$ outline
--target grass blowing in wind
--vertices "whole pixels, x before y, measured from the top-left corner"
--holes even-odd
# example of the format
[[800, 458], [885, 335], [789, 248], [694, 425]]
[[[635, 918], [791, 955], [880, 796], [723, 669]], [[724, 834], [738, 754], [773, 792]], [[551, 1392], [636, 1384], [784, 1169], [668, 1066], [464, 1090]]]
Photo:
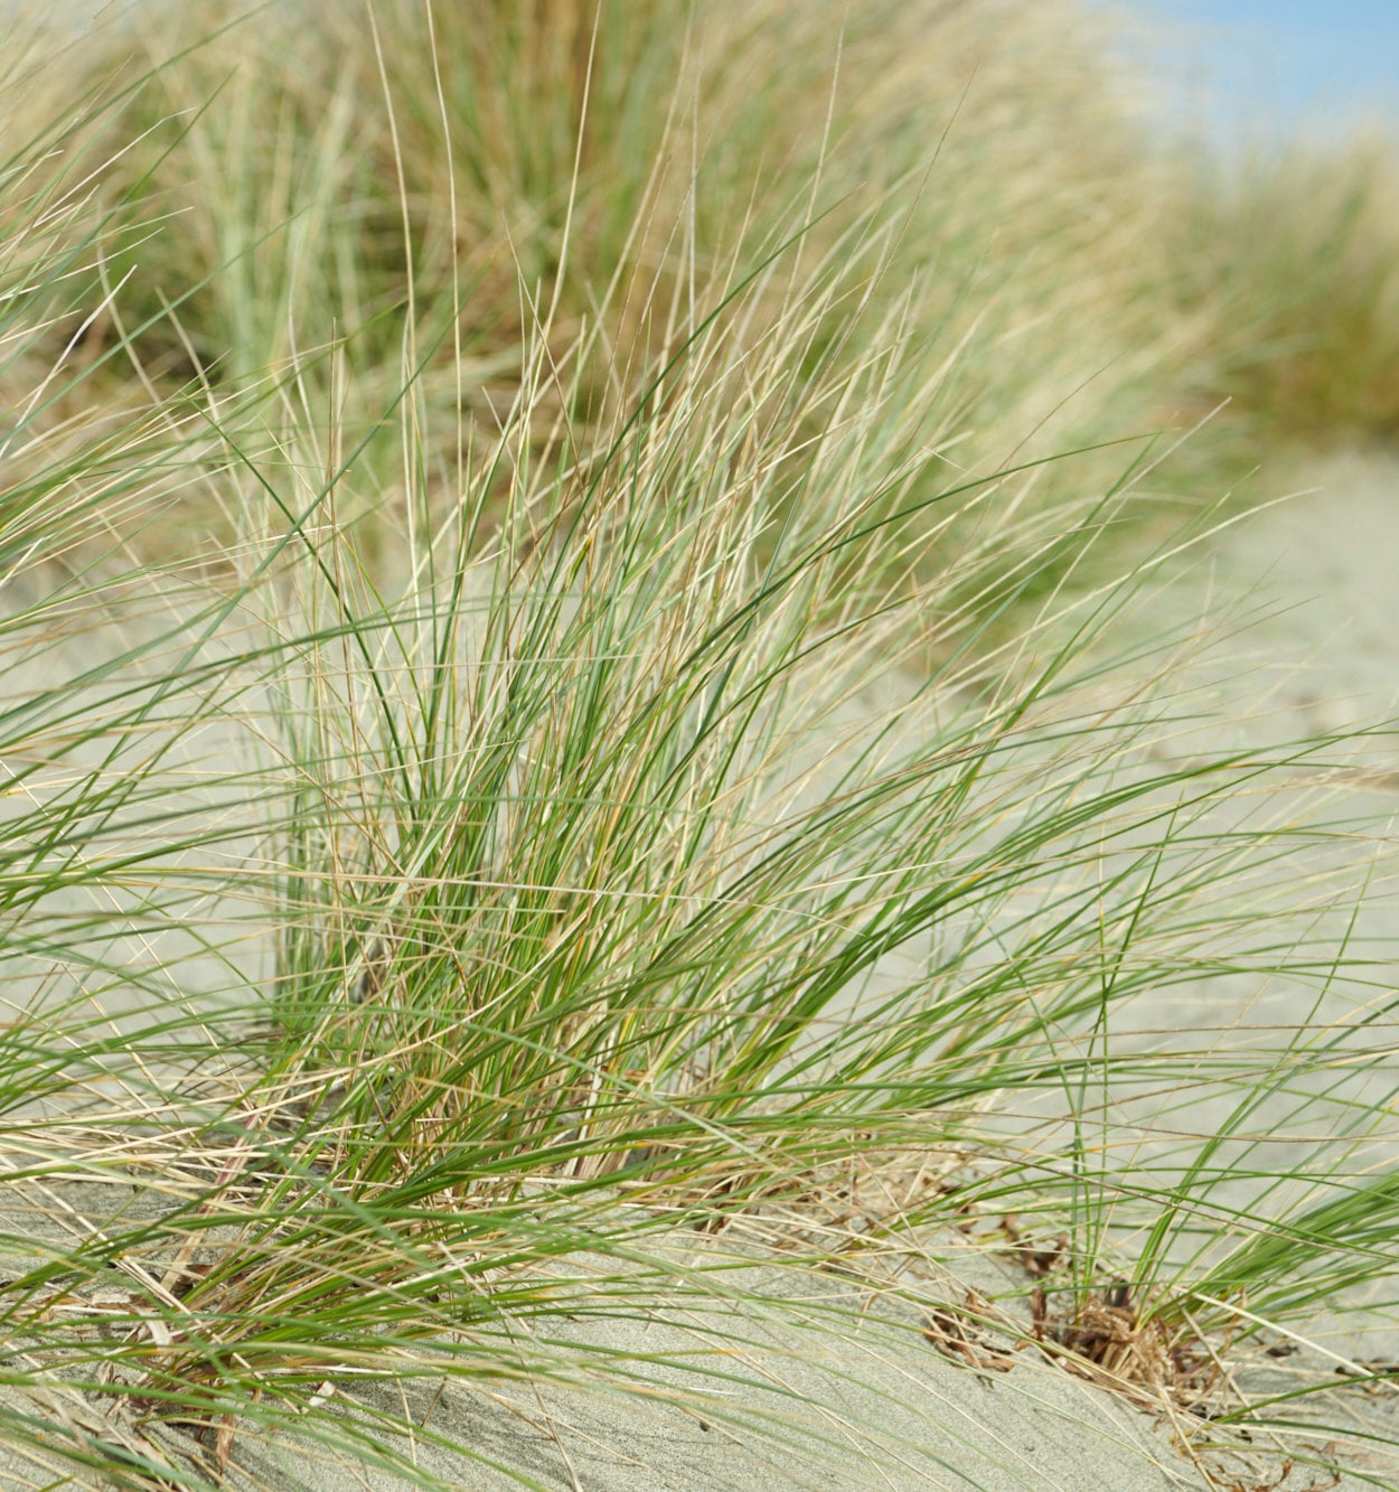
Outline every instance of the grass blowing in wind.
[[[935, 242], [924, 231], [980, 182], [998, 211], [1035, 193], [994, 182], [995, 141], [1029, 148], [1013, 95], [1042, 24], [1020, 7], [913, 6], [958, 85], [916, 108], [848, 90], [917, 32], [880, 5], [842, 21], [833, 7], [646, 7], [634, 32], [607, 6], [433, 8], [337, 9], [297, 30], [338, 39], [309, 80], [276, 73], [266, 37], [200, 8], [209, 41], [110, 106], [117, 79], [0, 180], [15, 276], [4, 306], [25, 441], [4, 489], [4, 783], [0, 1448], [15, 1485], [300, 1486], [314, 1471], [382, 1486], [582, 1485], [569, 1416], [608, 1401], [781, 1454], [794, 1487], [860, 1456], [862, 1485], [967, 1485], [967, 1456], [991, 1456], [1004, 1485], [1043, 1486], [1034, 1458], [925, 1400], [955, 1363], [1028, 1403], [1046, 1380], [1093, 1384], [1159, 1416], [1158, 1455], [1219, 1487], [1332, 1464], [1351, 1428], [1327, 1400], [1332, 1361], [1255, 1393], [1239, 1377], [1333, 1301], [1388, 1291], [1394, 1199], [1376, 963], [1346, 935], [1359, 826], [1298, 801], [1297, 774], [1333, 761], [1337, 738], [1186, 757], [1164, 749], [1191, 718], [1160, 651], [1116, 643], [1113, 631], [1157, 557], [1140, 549], [1104, 582], [1097, 557], [1170, 452], [1127, 422], [1161, 347], [1134, 347], [1054, 421], [1071, 366], [1100, 358], [1094, 330], [1046, 369], [1045, 269], [1018, 279], [973, 206]], [[1287, 978], [1315, 992], [1313, 1024], [1164, 1035], [1152, 1001], [1171, 989]], [[800, 1374], [805, 1349], [849, 1354], [825, 1387], [912, 1360], [867, 1418], [833, 1414]], [[752, 77], [792, 55], [799, 106], [731, 80], [736, 119], [707, 93], [743, 42]], [[959, 68], [1001, 18], [1016, 21], [980, 106]], [[146, 111], [162, 153], [138, 172], [107, 140]], [[99, 149], [100, 231], [91, 230], [70, 165]], [[558, 1464], [487, 1428], [491, 1411], [531, 1425]], [[203, 163], [229, 190], [182, 199], [180, 174]], [[1387, 1375], [1343, 1356], [1358, 1387]]]

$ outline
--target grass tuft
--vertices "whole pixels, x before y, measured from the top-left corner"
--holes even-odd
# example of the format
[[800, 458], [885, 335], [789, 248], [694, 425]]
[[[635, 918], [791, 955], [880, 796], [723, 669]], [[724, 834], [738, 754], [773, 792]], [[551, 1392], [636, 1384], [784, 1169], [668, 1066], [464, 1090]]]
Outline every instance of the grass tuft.
[[[1180, 689], [1181, 639], [1129, 641], [1148, 578], [1212, 527], [1208, 507], [1154, 548], [1116, 545], [1174, 458], [1137, 427], [1191, 327], [1159, 324], [1122, 247], [1153, 244], [1150, 201], [1117, 198], [1133, 155], [1099, 126], [1116, 106], [1076, 10], [874, 4], [837, 28], [827, 6], [705, 10], [647, 0], [621, 25], [613, 5], [285, 9], [239, 24], [216, 4], [173, 15], [157, 39], [174, 59], [131, 82], [109, 64], [156, 42], [116, 28], [83, 55], [97, 82], [0, 172], [0, 328], [17, 388], [3, 514], [0, 1130], [0, 1451], [87, 1485], [208, 1487], [251, 1476], [265, 1447], [296, 1445], [423, 1487], [536, 1471], [437, 1415], [444, 1396], [520, 1409], [625, 1396], [833, 1460], [850, 1442], [793, 1428], [801, 1392], [765, 1397], [750, 1357], [771, 1322], [805, 1345], [879, 1339], [995, 1372], [1036, 1354], [1164, 1414], [1200, 1469], [1244, 1453], [1287, 1397], [1241, 1388], [1241, 1365], [1369, 1290], [1385, 1314], [1394, 1206], [1382, 965], [1349, 924], [1384, 887], [1362, 825], [1296, 783], [1341, 761], [1341, 736], [1182, 755], [1199, 703]], [[1250, 1024], [1237, 994], [1300, 989], [1305, 1019]], [[866, 1425], [871, 1466], [955, 1464]], [[1333, 1425], [1291, 1423], [1283, 1457], [1323, 1459]], [[1044, 152], [1065, 121], [1092, 150]], [[15, 102], [37, 111], [51, 82], [39, 71]], [[1045, 38], [1089, 73], [1039, 65]], [[1197, 1016], [1162, 1026], [1177, 995]]]

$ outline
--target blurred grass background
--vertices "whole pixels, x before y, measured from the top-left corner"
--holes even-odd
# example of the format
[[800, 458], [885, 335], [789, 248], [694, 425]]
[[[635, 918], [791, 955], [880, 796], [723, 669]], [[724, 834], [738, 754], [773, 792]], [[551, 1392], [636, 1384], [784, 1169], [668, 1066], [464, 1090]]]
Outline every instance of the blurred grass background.
[[[1295, 444], [1388, 440], [1399, 419], [1393, 163], [1385, 148], [1362, 142], [1296, 150], [1231, 171], [1163, 136], [1147, 84], [1124, 68], [1112, 16], [1065, 0], [944, 0], [940, 3], [690, 5], [683, 0], [537, 0], [427, 8], [411, 0], [352, 6], [143, 6], [93, 34], [6, 92], [11, 131], [63, 112], [96, 115], [64, 167], [69, 182], [94, 169], [89, 200], [103, 231], [48, 313], [50, 332], [4, 370], [17, 396], [83, 326], [74, 365], [105, 359], [80, 385], [87, 407], [241, 388], [295, 367], [305, 401], [356, 436], [371, 426], [410, 370], [440, 432], [433, 481], [451, 466], [460, 431], [489, 433], [517, 390], [523, 348], [545, 322], [557, 354], [584, 331], [608, 346], [611, 377], [592, 371], [568, 392], [575, 441], [625, 396], [628, 372], [676, 341], [696, 295], [769, 254], [804, 219], [797, 261], [863, 257], [858, 318], [842, 303], [810, 340], [808, 364], [860, 363], [896, 319], [948, 467], [976, 477], [1016, 458], [1210, 423], [1139, 483], [1134, 513], [1212, 502], [1263, 461], [1279, 467]], [[1091, 482], [1091, 462], [1007, 483], [1007, 500], [1055, 506], [1058, 481]], [[781, 317], [793, 279], [780, 267], [747, 322], [755, 348]], [[121, 294], [89, 322], [94, 296], [120, 282]], [[71, 418], [71, 401], [56, 401], [49, 418]]]

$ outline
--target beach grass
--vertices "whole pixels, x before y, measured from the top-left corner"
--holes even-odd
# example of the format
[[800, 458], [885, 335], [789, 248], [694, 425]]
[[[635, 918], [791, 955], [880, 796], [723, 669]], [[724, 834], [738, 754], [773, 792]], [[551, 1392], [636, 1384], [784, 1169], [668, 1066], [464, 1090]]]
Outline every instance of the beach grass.
[[[1187, 638], [1136, 634], [1126, 622], [1156, 568], [1208, 535], [1225, 493], [1168, 503], [1190, 460], [1156, 421], [1203, 312], [1160, 313], [1159, 198], [1112, 111], [1112, 77], [1071, 7], [864, 6], [843, 30], [827, 6], [688, 9], [654, 0], [618, 19], [612, 6], [408, 6], [255, 16], [194, 7], [149, 39], [174, 60], [114, 67], [128, 30], [87, 54], [95, 86], [59, 111], [51, 73], [15, 70], [16, 115], [57, 110], [0, 176], [6, 378], [15, 389], [0, 537], [6, 593], [0, 949], [5, 975], [0, 1437], [84, 1484], [218, 1486], [249, 1442], [294, 1433], [422, 1486], [446, 1485], [411, 1454], [417, 1418], [355, 1395], [372, 1386], [545, 1387], [697, 1402], [732, 1369], [721, 1356], [660, 1387], [644, 1352], [603, 1352], [563, 1325], [670, 1317], [703, 1303], [797, 1319], [812, 1270], [861, 1281], [867, 1314], [947, 1328], [945, 1270], [994, 1257], [1016, 1277], [998, 1324], [1033, 1352], [1161, 1414], [1202, 1468], [1239, 1453], [1321, 1466], [1355, 1430], [1296, 1410], [1336, 1381], [1331, 1358], [1284, 1393], [1248, 1397], [1231, 1370], [1359, 1298], [1385, 1317], [1395, 1202], [1381, 966], [1347, 929], [1387, 881], [1361, 823], [1295, 787], [1340, 758], [1340, 736], [1181, 756], [1169, 748], [1202, 707], [1176, 687]], [[1166, 1024], [1160, 1002], [1246, 983], [1309, 990], [1303, 1022]], [[1337, 1354], [1358, 1388], [1389, 1372]]]

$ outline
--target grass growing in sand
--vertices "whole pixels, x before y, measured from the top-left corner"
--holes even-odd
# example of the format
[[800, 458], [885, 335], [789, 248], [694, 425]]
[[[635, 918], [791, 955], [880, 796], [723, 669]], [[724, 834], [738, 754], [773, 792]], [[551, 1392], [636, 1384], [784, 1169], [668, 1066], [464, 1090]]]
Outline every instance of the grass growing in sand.
[[[1282, 933], [1284, 912], [1327, 910], [1365, 887], [1315, 872], [1315, 846], [1357, 833], [1298, 810], [1289, 776], [1339, 743], [1163, 760], [1183, 712], [1161, 653], [1112, 654], [1110, 632], [1160, 550], [1101, 580], [1098, 553], [1179, 458], [1135, 424], [1166, 398], [1192, 323], [1150, 300], [1156, 204], [1111, 116], [1111, 80], [1057, 7], [862, 7], [842, 34], [826, 7], [717, 8], [711, 20], [658, 1], [617, 16], [580, 6], [381, 7], [216, 29], [222, 10], [196, 7], [189, 53], [148, 78], [109, 67], [130, 34], [83, 55], [102, 84], [4, 163], [2, 318], [13, 405], [0, 549], [4, 569], [3, 1162], [7, 1170], [0, 1435], [77, 1478], [206, 1487], [237, 1467], [241, 1445], [281, 1429], [433, 1486], [412, 1448], [433, 1426], [357, 1393], [375, 1384], [658, 1392], [646, 1354], [594, 1351], [567, 1322], [677, 1317], [707, 1302], [782, 1313], [814, 1266], [861, 1280], [873, 1313], [922, 1312], [933, 1350], [976, 1356], [984, 1329], [931, 1269], [941, 1259], [998, 1253], [1022, 1269], [1020, 1333], [1041, 1354], [1162, 1410], [1205, 1468], [1239, 1425], [1320, 1466], [1337, 1426], [1288, 1424], [1321, 1375], [1258, 1407], [1234, 1390], [1229, 1367], [1357, 1287], [1386, 1288], [1397, 1185], [1375, 1162], [1390, 1114], [1374, 1093], [1373, 970], [1325, 920], [1310, 940]], [[1240, 1041], [1162, 1041], [1148, 999], [1187, 984], [1288, 977], [1317, 990], [1317, 1022]], [[664, 1392], [721, 1419], [733, 1365], [720, 1353]], [[14, 117], [38, 117], [53, 75], [14, 67]], [[1046, 37], [1084, 65], [1023, 91]], [[758, 1256], [778, 1269], [761, 1290], [737, 1270]], [[1261, 1147], [1264, 1128], [1290, 1136], [1285, 1163]], [[1048, 152], [1054, 119], [1086, 147]], [[1321, 1019], [1342, 995], [1362, 1019]]]

